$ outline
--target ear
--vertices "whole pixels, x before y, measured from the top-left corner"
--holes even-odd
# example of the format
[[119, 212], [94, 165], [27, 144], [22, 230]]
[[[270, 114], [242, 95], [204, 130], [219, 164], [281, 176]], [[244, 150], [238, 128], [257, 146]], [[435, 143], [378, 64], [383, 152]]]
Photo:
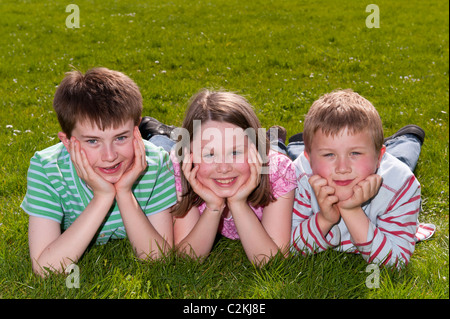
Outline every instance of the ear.
[[69, 150], [70, 140], [67, 135], [66, 133], [62, 132], [58, 132], [58, 137], [62, 143], [63, 143], [67, 150]]
[[304, 154], [309, 163], [310, 163], [310, 158], [309, 154], [306, 150], [305, 148], [304, 153]]
[[383, 144], [381, 150], [380, 148], [380, 153], [378, 159], [378, 166], [377, 166], [379, 169], [381, 162], [382, 158], [386, 151], [386, 146], [384, 145]]

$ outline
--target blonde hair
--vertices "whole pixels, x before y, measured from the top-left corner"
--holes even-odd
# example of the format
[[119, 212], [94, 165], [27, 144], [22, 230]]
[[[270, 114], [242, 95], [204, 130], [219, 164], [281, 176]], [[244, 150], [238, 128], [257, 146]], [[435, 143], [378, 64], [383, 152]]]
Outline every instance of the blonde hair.
[[366, 130], [371, 134], [376, 151], [380, 151], [382, 147], [384, 139], [382, 124], [381, 118], [373, 105], [366, 99], [350, 89], [331, 92], [322, 96], [313, 103], [305, 118], [303, 136], [306, 152], [310, 151], [314, 135], [319, 129], [326, 135], [336, 136], [342, 129], [347, 128], [350, 134], [354, 134]]
[[75, 127], [77, 121], [89, 121], [96, 124], [102, 130], [113, 127], [116, 128], [130, 119], [134, 120], [135, 125], [139, 125], [142, 111], [142, 96], [136, 83], [123, 73], [105, 68], [94, 68], [89, 70], [83, 75], [80, 71], [76, 70], [67, 73], [56, 91], [53, 103], [54, 109], [63, 132], [70, 138], [72, 132]]
[[[263, 165], [267, 165], [267, 156], [269, 148], [265, 146], [269, 145], [266, 134], [259, 134], [259, 129], [261, 125], [251, 105], [244, 97], [230, 92], [216, 91], [212, 91], [205, 89], [198, 93], [191, 99], [183, 121], [182, 128], [186, 129], [189, 133], [189, 143], [192, 142], [194, 133], [194, 120], [200, 120], [202, 124], [211, 121], [230, 123], [239, 127], [245, 130], [251, 127], [255, 133], [256, 140], [251, 141], [256, 145], [263, 162]], [[204, 202], [200, 196], [195, 193], [181, 171], [181, 181], [183, 193], [174, 210], [174, 216], [179, 217], [183, 217], [193, 206], [199, 206]], [[248, 200], [254, 207], [259, 206], [265, 206], [275, 200], [271, 188], [268, 174], [262, 174], [260, 183], [256, 189], [249, 195]], [[252, 135], [248, 137], [252, 140]], [[176, 154], [181, 158], [181, 154]], [[183, 164], [181, 159], [180, 166]]]

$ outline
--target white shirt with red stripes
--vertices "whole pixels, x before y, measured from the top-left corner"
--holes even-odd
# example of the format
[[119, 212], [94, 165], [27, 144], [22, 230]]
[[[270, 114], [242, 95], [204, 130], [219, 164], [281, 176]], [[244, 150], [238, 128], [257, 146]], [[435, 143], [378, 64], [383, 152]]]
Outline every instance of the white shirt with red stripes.
[[291, 238], [292, 250], [303, 254], [316, 253], [332, 248], [342, 252], [359, 253], [369, 263], [392, 265], [398, 267], [403, 267], [408, 263], [415, 247], [415, 236], [418, 225], [418, 216], [421, 205], [421, 189], [418, 181], [407, 165], [388, 153], [384, 154], [380, 167], [376, 173], [382, 177], [383, 181], [378, 194], [361, 207], [370, 220], [366, 243], [355, 244], [343, 220], [333, 226], [327, 235], [323, 236], [317, 224], [317, 215], [319, 208], [316, 198], [308, 180], [312, 175], [312, 170], [303, 152], [294, 162], [298, 186], [295, 193], [293, 218]]

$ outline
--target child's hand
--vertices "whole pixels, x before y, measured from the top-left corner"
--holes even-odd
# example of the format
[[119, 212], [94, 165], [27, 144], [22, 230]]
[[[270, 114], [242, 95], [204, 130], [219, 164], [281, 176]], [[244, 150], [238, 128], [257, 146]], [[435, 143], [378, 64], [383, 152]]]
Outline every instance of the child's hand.
[[338, 206], [340, 210], [351, 210], [355, 208], [361, 208], [362, 204], [366, 202], [377, 194], [380, 187], [382, 183], [382, 177], [376, 174], [372, 174], [365, 179], [361, 181], [353, 187], [353, 195], [348, 199], [344, 201], [339, 202]]
[[[334, 195], [335, 191], [333, 187], [329, 186], [326, 179], [318, 175], [314, 175], [309, 178], [309, 182], [312, 187], [318, 202], [320, 208], [319, 215], [323, 221], [327, 223], [325, 228], [330, 229], [332, 225], [336, 224], [340, 218], [340, 213], [338, 208], [336, 205], [339, 201], [338, 197]], [[324, 232], [327, 233], [328, 231]]]
[[248, 197], [259, 184], [261, 180], [262, 160], [260, 155], [257, 150], [255, 145], [251, 144], [250, 146], [248, 159], [249, 159], [250, 174], [250, 178], [240, 187], [236, 194], [231, 197], [227, 199], [228, 204], [232, 205], [232, 204], [240, 202], [247, 203]]
[[72, 162], [79, 177], [91, 188], [95, 195], [106, 195], [115, 196], [115, 190], [114, 185], [110, 183], [103, 178], [95, 172], [89, 163], [85, 152], [81, 148], [80, 143], [75, 137], [71, 137], [69, 145], [68, 151], [71, 157]]
[[117, 193], [127, 191], [131, 191], [132, 186], [146, 168], [147, 166], [145, 147], [138, 127], [135, 127], [133, 132], [134, 154], [134, 162], [114, 185]]
[[185, 151], [185, 154], [182, 165], [182, 170], [185, 177], [188, 182], [191, 186], [194, 192], [198, 195], [205, 201], [206, 205], [210, 210], [217, 211], [221, 213], [225, 205], [225, 200], [219, 197], [210, 189], [201, 183], [197, 178], [197, 173], [199, 169], [198, 165], [194, 167], [192, 166], [193, 158], [193, 154]]

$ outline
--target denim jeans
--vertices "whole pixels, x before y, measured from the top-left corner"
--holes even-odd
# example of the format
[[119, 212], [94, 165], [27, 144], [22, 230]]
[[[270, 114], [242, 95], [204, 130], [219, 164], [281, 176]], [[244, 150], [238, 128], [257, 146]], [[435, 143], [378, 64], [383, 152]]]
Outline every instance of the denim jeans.
[[170, 152], [172, 148], [176, 143], [176, 142], [165, 135], [152, 135], [148, 140], [153, 144], [156, 146], [159, 146], [164, 148], [164, 150], [165, 150], [170, 153]]

